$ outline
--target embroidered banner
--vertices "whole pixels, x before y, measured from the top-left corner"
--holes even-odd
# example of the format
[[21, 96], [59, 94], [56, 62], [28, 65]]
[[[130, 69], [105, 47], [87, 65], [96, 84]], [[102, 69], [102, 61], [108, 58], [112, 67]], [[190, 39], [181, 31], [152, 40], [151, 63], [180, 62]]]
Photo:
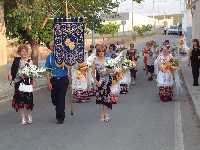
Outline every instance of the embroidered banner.
[[76, 63], [80, 63], [84, 62], [84, 19], [81, 17], [72, 17], [68, 18], [64, 17], [58, 17], [54, 18], [54, 34], [55, 50], [54, 52], [56, 60], [56, 64], [60, 66], [69, 65], [67, 66], [72, 66], [76, 64]]

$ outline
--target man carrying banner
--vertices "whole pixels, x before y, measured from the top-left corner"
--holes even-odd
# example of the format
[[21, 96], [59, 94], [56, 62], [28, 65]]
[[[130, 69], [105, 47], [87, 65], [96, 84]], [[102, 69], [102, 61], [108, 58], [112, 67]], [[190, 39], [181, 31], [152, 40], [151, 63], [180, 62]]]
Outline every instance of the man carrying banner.
[[65, 98], [69, 82], [68, 77], [68, 69], [65, 67], [62, 68], [57, 66], [55, 62], [54, 49], [54, 42], [52, 41], [49, 45], [49, 47], [52, 52], [47, 56], [45, 67], [52, 73], [47, 75], [48, 87], [51, 92], [51, 97], [53, 105], [55, 105], [56, 114], [57, 124], [63, 124], [65, 117]]

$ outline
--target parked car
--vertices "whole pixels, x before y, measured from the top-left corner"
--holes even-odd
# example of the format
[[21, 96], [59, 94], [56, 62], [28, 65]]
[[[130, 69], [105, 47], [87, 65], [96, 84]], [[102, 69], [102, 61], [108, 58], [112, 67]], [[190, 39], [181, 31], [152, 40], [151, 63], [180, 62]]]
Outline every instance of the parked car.
[[172, 34], [179, 35], [182, 33], [182, 29], [180, 27], [173, 25], [174, 26], [170, 26], [170, 29], [169, 27], [167, 33], [168, 31], [168, 35]]

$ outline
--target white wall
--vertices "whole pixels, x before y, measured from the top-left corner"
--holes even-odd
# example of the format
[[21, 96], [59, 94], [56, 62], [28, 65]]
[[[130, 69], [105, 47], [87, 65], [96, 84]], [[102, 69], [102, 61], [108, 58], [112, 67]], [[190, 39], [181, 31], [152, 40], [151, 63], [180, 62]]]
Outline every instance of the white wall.
[[182, 23], [182, 27], [185, 34], [186, 41], [187, 47], [191, 47], [192, 31], [192, 16], [191, 9], [187, 9], [186, 3], [187, 5], [187, 0], [185, 0], [184, 7], [183, 17], [182, 20], [183, 18]]
[[195, 4], [196, 5], [196, 9], [192, 11], [194, 12], [193, 15], [192, 30], [192, 38], [195, 38], [200, 39], [200, 0], [197, 0]]

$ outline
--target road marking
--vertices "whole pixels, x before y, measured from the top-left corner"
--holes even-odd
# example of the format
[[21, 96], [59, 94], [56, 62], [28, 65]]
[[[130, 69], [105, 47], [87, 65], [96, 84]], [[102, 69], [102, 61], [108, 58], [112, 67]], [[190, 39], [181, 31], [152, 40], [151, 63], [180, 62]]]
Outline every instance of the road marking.
[[182, 123], [181, 108], [180, 101], [176, 101], [175, 104], [175, 150], [184, 150], [184, 141], [183, 132]]

